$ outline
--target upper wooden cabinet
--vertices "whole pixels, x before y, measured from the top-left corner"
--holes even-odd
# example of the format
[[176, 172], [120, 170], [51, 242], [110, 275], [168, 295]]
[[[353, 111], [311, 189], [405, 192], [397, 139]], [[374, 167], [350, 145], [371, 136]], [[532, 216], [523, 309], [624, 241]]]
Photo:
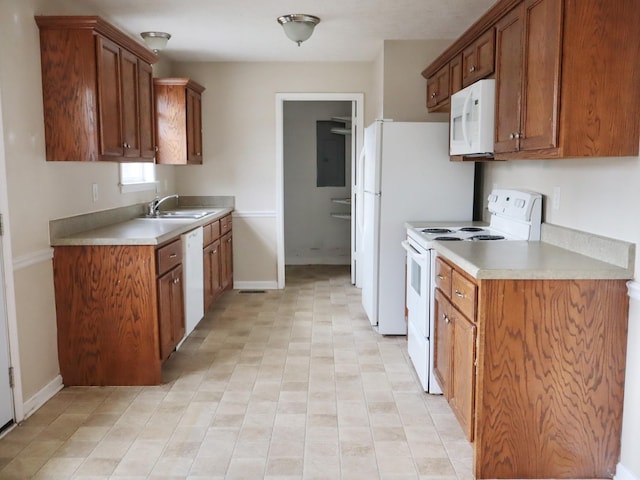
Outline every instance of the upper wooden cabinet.
[[[605, 0], [580, 1], [568, 0], [500, 0], [430, 65], [422, 73], [428, 79], [463, 53], [462, 84], [466, 85], [491, 74], [495, 63], [496, 103], [495, 157], [499, 160], [629, 156], [638, 156], [640, 141], [640, 98], [637, 94], [637, 87], [640, 83], [640, 69], [633, 68], [634, 60], [640, 56], [640, 11], [635, 0], [622, 0], [611, 3]], [[429, 110], [443, 110], [436, 105]]]
[[495, 40], [494, 29], [492, 28], [483, 34], [462, 52], [462, 86], [465, 87], [473, 83], [490, 75], [494, 72], [495, 52]]
[[40, 38], [46, 155], [47, 161], [153, 161], [155, 153], [155, 135], [153, 126], [154, 110], [151, 65], [158, 60], [153, 52], [96, 16], [35, 16], [40, 32]]
[[158, 145], [156, 163], [181, 165], [190, 164], [202, 164], [203, 159], [202, 152], [201, 95], [205, 88], [192, 80], [185, 78], [155, 78], [154, 83], [156, 119], [156, 133]]
[[504, 17], [497, 25], [496, 112], [495, 159], [637, 156], [640, 137], [638, 85], [640, 81], [640, 70], [629, 67], [629, 60], [640, 56], [640, 34], [637, 27], [640, 21], [640, 10], [633, 0], [612, 3], [603, 1], [580, 2], [549, 0], [525, 0]]
[[448, 111], [450, 100], [450, 96], [462, 88], [462, 57], [460, 54], [427, 79], [427, 107], [429, 111]]

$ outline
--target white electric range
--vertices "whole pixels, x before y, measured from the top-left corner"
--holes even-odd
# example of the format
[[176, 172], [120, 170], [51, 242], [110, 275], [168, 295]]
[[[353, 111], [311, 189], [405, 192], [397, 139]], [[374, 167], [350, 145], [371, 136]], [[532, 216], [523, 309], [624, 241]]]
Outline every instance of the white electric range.
[[494, 189], [488, 197], [488, 209], [491, 215], [489, 224], [478, 222], [407, 222], [407, 239], [401, 243], [407, 254], [406, 302], [408, 313], [408, 352], [425, 392], [442, 393], [432, 370], [434, 350], [431, 343], [434, 333], [434, 325], [435, 257], [434, 242], [465, 241], [503, 241], [516, 240], [535, 241], [540, 240], [540, 232], [542, 208], [542, 194], [526, 190], [506, 189]]

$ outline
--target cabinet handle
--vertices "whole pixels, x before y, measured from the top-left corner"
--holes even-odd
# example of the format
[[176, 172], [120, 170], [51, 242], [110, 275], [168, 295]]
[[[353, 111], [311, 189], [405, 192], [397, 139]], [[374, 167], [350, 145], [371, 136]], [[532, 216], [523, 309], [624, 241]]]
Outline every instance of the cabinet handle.
[[465, 294], [456, 289], [455, 291], [455, 295], [460, 298], [465, 298]]
[[450, 319], [449, 318], [446, 314], [442, 314], [443, 320], [444, 318], [445, 323], [450, 323]]
[[515, 133], [514, 136], [515, 139], [519, 139], [521, 138], [521, 134], [519, 133]]
[[173, 280], [173, 284], [179, 284], [180, 282], [180, 278], [178, 278], [180, 277], [176, 278]]
[[471, 73], [475, 72], [476, 68], [475, 66], [471, 66], [469, 69], [470, 74]]
[[159, 151], [159, 147], [157, 146], [155, 146], [154, 149], [155, 152], [158, 152]]
[[444, 280], [445, 277], [439, 274], [435, 276], [438, 278], [436, 279], [440, 280]]
[[173, 253], [169, 255], [169, 258], [172, 259], [177, 257], [177, 254], [175, 253]]
[[432, 92], [431, 97], [431, 98], [435, 98], [437, 96], [437, 92]]

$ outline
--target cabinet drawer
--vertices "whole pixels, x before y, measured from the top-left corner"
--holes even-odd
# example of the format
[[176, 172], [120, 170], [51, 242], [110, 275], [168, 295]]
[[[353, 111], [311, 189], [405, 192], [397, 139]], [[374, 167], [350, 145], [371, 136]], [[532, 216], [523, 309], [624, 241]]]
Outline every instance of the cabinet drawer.
[[158, 275], [160, 275], [182, 262], [182, 243], [180, 239], [178, 239], [156, 250], [156, 259], [158, 271]]
[[220, 220], [215, 221], [208, 224], [203, 227], [203, 246], [207, 246], [215, 240], [220, 237]]
[[452, 267], [446, 263], [440, 258], [436, 258], [435, 267], [435, 277], [436, 287], [440, 289], [447, 297], [451, 298], [452, 288], [451, 284], [452, 272]]
[[453, 305], [470, 320], [475, 322], [475, 314], [477, 291], [476, 285], [470, 280], [461, 275], [461, 274], [453, 269], [451, 277], [451, 287], [452, 291], [451, 300]]
[[220, 219], [220, 235], [223, 235], [232, 230], [232, 218], [231, 214], [228, 214]]

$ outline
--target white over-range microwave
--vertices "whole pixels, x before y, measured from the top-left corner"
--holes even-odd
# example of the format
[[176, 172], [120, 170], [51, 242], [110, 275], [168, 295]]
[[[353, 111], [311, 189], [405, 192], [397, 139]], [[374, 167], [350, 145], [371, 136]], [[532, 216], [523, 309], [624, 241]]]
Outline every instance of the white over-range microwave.
[[495, 79], [480, 80], [453, 94], [450, 101], [451, 116], [450, 121], [450, 155], [485, 156], [493, 155], [494, 139], [495, 85]]

